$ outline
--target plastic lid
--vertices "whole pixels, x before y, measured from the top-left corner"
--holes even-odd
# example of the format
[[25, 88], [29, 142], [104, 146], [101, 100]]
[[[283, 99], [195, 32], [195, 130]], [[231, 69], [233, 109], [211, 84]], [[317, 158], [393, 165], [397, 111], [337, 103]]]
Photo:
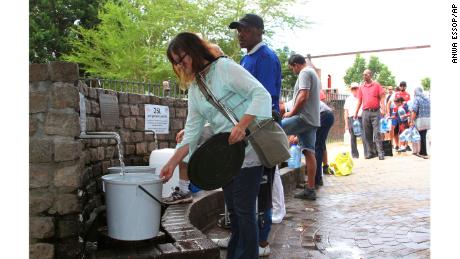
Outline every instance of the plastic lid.
[[161, 182], [161, 181], [158, 175], [156, 175], [149, 173], [129, 173], [124, 175], [116, 174], [108, 174], [101, 177], [105, 182], [119, 184], [131, 184], [129, 185], [138, 184], [146, 184], [157, 183]]

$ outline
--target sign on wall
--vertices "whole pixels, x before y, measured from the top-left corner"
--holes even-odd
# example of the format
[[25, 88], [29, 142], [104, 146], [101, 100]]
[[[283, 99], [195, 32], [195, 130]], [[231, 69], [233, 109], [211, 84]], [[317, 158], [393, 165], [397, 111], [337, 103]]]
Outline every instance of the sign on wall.
[[145, 107], [145, 130], [152, 130], [157, 134], [168, 134], [169, 132], [169, 107], [167, 106], [155, 105], [150, 105], [146, 104]]

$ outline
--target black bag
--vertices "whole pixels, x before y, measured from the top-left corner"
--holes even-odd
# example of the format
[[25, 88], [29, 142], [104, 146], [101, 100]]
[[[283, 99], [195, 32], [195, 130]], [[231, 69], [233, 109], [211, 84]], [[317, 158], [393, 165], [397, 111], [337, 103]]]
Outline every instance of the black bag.
[[392, 149], [391, 140], [384, 140], [383, 142], [382, 140], [382, 145], [385, 157], [386, 156], [393, 156]]

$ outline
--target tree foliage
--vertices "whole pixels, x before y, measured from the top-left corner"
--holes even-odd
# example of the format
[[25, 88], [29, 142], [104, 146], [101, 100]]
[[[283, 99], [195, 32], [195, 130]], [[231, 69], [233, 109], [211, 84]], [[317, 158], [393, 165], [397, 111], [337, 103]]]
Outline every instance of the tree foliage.
[[78, 26], [74, 29], [75, 35], [70, 39], [70, 43], [73, 48], [72, 52], [64, 56], [65, 60], [79, 63], [87, 74], [104, 77], [144, 81], [165, 79], [174, 75], [166, 56], [166, 48], [169, 41], [179, 32], [188, 31], [200, 33], [206, 39], [218, 44], [226, 54], [238, 62], [242, 55], [235, 32], [227, 27], [231, 22], [239, 19], [246, 13], [253, 12], [258, 14], [264, 18], [266, 32], [265, 37], [273, 36], [273, 29], [281, 26], [290, 28], [303, 27], [307, 24], [304, 18], [289, 16], [286, 11], [288, 6], [296, 0], [259, 0], [250, 2], [239, 0], [205, 0], [201, 1], [179, 0], [121, 0], [117, 1], [109, 0], [100, 8], [98, 16], [100, 23], [93, 28], [88, 29], [82, 26]]
[[353, 64], [352, 67], [348, 68], [344, 77], [344, 81], [347, 86], [354, 82], [362, 82], [362, 74], [366, 67], [366, 63], [365, 59], [358, 54], [357, 54]]
[[421, 84], [424, 90], [426, 91], [430, 91], [431, 83], [431, 79], [429, 77], [425, 77], [427, 78], [423, 78], [421, 81]]
[[361, 83], [363, 82], [362, 74], [366, 68], [371, 70], [373, 73], [373, 79], [380, 83], [383, 86], [395, 86], [396, 82], [395, 83], [395, 78], [392, 74], [387, 65], [380, 62], [377, 56], [371, 56], [367, 65], [366, 64], [366, 60], [357, 53], [353, 66], [346, 70], [346, 74], [343, 79], [346, 85], [350, 85], [352, 82], [356, 82]]
[[276, 52], [281, 64], [282, 82], [282, 89], [293, 89], [297, 79], [296, 75], [292, 72], [288, 65], [288, 62], [289, 58], [294, 52], [290, 50], [286, 45], [285, 47], [281, 49], [277, 49]]
[[91, 28], [98, 23], [97, 14], [98, 7], [104, 0], [29, 0], [29, 61], [35, 63], [43, 63], [54, 60], [58, 60], [62, 54], [70, 52], [70, 47], [66, 39], [71, 33], [70, 28], [76, 23], [85, 28]]

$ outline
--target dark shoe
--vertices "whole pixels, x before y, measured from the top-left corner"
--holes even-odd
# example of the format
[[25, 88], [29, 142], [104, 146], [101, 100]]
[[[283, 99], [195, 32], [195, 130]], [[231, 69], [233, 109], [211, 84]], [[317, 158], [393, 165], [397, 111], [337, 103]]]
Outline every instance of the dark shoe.
[[163, 202], [170, 205], [174, 204], [185, 203], [189, 203], [193, 201], [192, 193], [190, 191], [186, 192], [181, 191], [179, 187], [175, 187], [175, 188], [172, 194], [168, 197], [163, 199]]
[[333, 175], [334, 173], [334, 171], [331, 167], [327, 166], [323, 166], [323, 174], [328, 175], [326, 174]]
[[408, 145], [406, 148], [406, 151], [412, 151], [412, 150]]
[[319, 186], [323, 186], [324, 184], [323, 183], [323, 179], [321, 178], [320, 180], [315, 183], [315, 188], [318, 189], [319, 189]]
[[377, 157], [377, 155], [372, 155], [365, 157], [365, 159], [371, 159]]
[[307, 189], [309, 188], [303, 190], [303, 191], [296, 194], [295, 195], [294, 197], [299, 199], [310, 200], [316, 200], [316, 193], [314, 189]]
[[230, 220], [227, 221], [229, 222], [226, 222], [225, 217], [225, 216], [222, 217], [217, 220], [217, 225], [222, 228], [226, 229], [230, 229], [231, 225], [230, 224]]
[[399, 148], [399, 146], [395, 146], [395, 148], [393, 149], [398, 150]]
[[379, 160], [384, 160], [385, 159], [384, 155], [379, 155]]

